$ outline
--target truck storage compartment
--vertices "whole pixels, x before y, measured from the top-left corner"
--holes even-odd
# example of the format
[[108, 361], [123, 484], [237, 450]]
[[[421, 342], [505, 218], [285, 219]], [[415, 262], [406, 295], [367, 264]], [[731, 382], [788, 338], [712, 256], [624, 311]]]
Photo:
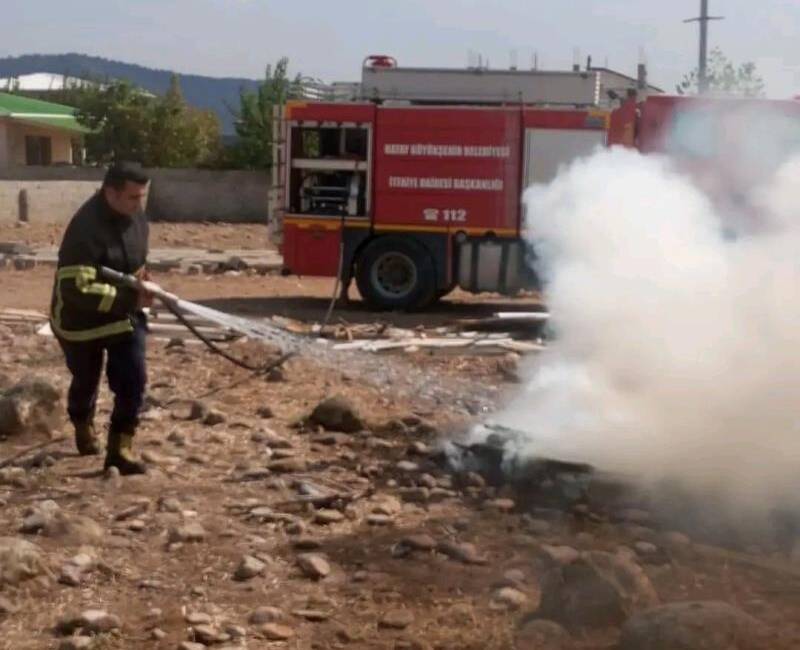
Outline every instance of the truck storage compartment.
[[284, 267], [296, 275], [321, 276], [335, 276], [338, 270], [339, 248], [341, 237], [341, 231], [336, 224], [313, 223], [304, 225], [286, 224], [284, 228], [283, 249]]
[[365, 216], [368, 211], [369, 191], [369, 151], [370, 133], [369, 128], [350, 124], [315, 124], [299, 123], [290, 128], [290, 165], [288, 195], [288, 211], [294, 214], [336, 217], [352, 217]]
[[470, 292], [495, 292], [505, 294], [513, 294], [521, 290], [538, 288], [538, 281], [531, 267], [532, 254], [525, 242], [519, 239], [477, 238], [467, 238], [457, 245], [458, 254], [456, 275], [459, 287]]

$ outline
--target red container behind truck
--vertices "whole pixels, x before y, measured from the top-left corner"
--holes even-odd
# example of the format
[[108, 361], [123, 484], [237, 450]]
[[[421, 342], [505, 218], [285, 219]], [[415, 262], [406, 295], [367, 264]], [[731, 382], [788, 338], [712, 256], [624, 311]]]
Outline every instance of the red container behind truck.
[[608, 144], [635, 147], [644, 154], [657, 154], [669, 157], [674, 168], [691, 178], [694, 185], [701, 189], [715, 206], [725, 232], [734, 237], [756, 233], [768, 226], [763, 210], [755, 201], [753, 191], [771, 180], [779, 167], [800, 152], [800, 102], [793, 100], [779, 100], [657, 95], [640, 102], [632, 98], [611, 115]]

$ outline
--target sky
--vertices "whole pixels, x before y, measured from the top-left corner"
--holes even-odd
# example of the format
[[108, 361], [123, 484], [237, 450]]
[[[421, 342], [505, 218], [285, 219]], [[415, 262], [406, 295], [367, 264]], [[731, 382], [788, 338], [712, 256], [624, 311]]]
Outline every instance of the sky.
[[[2, 15], [4, 26], [0, 57], [20, 54], [79, 52], [164, 69], [215, 76], [260, 77], [266, 65], [283, 56], [289, 57], [291, 70], [327, 81], [359, 81], [362, 59], [369, 54], [392, 54], [401, 65], [431, 67], [466, 67], [471, 52], [480, 53], [492, 68], [507, 68], [515, 57], [520, 68], [528, 67], [537, 52], [540, 69], [569, 69], [578, 55], [582, 65], [591, 54], [594, 65], [609, 67], [633, 75], [641, 58], [648, 66], [651, 83], [671, 92], [684, 73], [697, 65], [698, 25], [682, 23], [699, 13], [700, 0], [423, 0], [71, 0], [5, 0]], [[726, 18], [710, 24], [710, 47], [719, 46], [734, 62], [755, 61], [765, 80], [769, 97], [784, 98], [800, 95], [800, 0], [710, 0], [711, 13]]]

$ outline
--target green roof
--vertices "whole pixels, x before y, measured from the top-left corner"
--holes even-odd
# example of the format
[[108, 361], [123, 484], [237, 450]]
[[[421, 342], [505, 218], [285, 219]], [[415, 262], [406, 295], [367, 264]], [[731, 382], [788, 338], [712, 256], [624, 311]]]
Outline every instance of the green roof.
[[86, 133], [90, 130], [79, 124], [75, 116], [76, 110], [69, 106], [7, 93], [0, 92], [0, 117], [4, 117], [21, 122], [80, 133]]
[[72, 115], [76, 112], [73, 107], [12, 94], [0, 92], [0, 114], [18, 113], [54, 115]]

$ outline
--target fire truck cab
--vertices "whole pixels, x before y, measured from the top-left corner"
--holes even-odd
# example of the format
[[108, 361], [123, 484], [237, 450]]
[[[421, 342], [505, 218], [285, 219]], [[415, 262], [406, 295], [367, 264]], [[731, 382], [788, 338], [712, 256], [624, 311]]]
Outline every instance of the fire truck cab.
[[636, 88], [637, 79], [611, 77], [609, 71], [591, 69], [560, 73], [532, 71], [440, 70], [399, 68], [390, 56], [366, 61], [358, 101], [294, 101], [283, 107], [276, 122], [270, 230], [283, 255], [285, 272], [300, 275], [340, 277], [346, 283], [355, 278], [361, 296], [376, 309], [421, 309], [457, 287], [470, 292], [495, 292], [511, 295], [538, 284], [529, 264], [531, 252], [524, 236], [523, 190], [531, 184], [551, 181], [562, 166], [607, 144], [612, 109], [601, 101], [613, 84]]

